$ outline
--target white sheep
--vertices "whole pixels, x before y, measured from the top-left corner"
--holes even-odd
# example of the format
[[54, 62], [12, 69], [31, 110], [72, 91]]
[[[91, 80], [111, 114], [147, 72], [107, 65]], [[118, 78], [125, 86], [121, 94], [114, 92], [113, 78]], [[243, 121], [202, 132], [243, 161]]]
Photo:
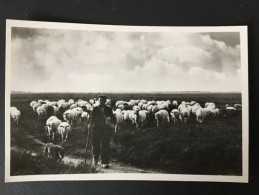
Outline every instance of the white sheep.
[[32, 101], [30, 104], [31, 107], [33, 108], [34, 105], [38, 103], [36, 101]]
[[71, 125], [66, 122], [62, 122], [58, 127], [58, 132], [61, 138], [61, 140], [62, 144], [67, 141], [69, 133], [71, 132]]
[[167, 126], [170, 122], [170, 120], [168, 112], [165, 110], [161, 110], [155, 113], [155, 119], [157, 123], [157, 125], [158, 127], [163, 126]]
[[216, 110], [208, 106], [204, 108], [199, 108], [196, 112], [196, 118], [197, 122], [202, 123], [203, 123], [206, 117], [211, 116], [216, 116], [217, 112]]
[[49, 138], [50, 139], [54, 140], [55, 136], [55, 132], [57, 132], [58, 128], [58, 127], [61, 123], [61, 119], [60, 121], [56, 116], [51, 116], [51, 118], [50, 116], [46, 122], [46, 127], [45, 125], [46, 133], [46, 134]]
[[188, 108], [187, 107], [185, 102], [182, 102], [179, 106], [178, 108], [180, 112], [181, 116], [181, 117], [184, 121], [184, 123], [186, 123], [190, 116], [190, 112]]
[[76, 102], [72, 99], [69, 99], [68, 104], [69, 102], [70, 106]]
[[137, 119], [137, 115], [136, 111], [132, 110], [129, 112], [129, 119], [132, 123], [133, 124], [137, 125], [136, 126], [137, 129], [138, 127]]
[[121, 110], [117, 108], [115, 112], [114, 113], [116, 119], [115, 128], [115, 134], [119, 129], [121, 124], [122, 124], [124, 120], [123, 121], [124, 116]]
[[89, 123], [90, 121], [90, 116], [88, 112], [84, 111], [83, 111], [81, 115], [81, 123], [85, 125]]
[[36, 111], [38, 115], [38, 120], [42, 115], [43, 117], [46, 113], [46, 111], [45, 106], [41, 105], [42, 106], [37, 107]]
[[124, 122], [126, 122], [130, 121], [129, 114], [130, 116], [131, 110], [124, 110], [122, 111], [123, 117]]
[[139, 126], [144, 126], [146, 124], [147, 120], [147, 112], [149, 111], [143, 110], [139, 110], [141, 111], [137, 112], [137, 121]]
[[171, 119], [174, 125], [175, 124], [177, 123], [175, 122], [179, 120], [182, 121], [182, 118], [179, 110], [177, 109], [173, 109], [170, 114], [171, 115]]
[[37, 108], [42, 105], [38, 103], [37, 103], [32, 106], [34, 107], [32, 107], [34, 112], [36, 112]]
[[11, 117], [16, 124], [19, 124], [19, 120], [21, 116], [21, 112], [18, 110], [13, 108], [10, 113]]

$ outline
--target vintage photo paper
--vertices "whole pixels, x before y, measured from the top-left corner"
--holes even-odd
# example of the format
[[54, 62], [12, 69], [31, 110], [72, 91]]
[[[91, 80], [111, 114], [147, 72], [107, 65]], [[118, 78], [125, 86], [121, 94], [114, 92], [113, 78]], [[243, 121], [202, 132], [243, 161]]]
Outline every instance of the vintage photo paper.
[[248, 118], [248, 67], [247, 44], [247, 26], [197, 27], [172, 27], [126, 26], [81, 24], [7, 20], [6, 25], [5, 136], [5, 182], [75, 180], [132, 180], [177, 181], [233, 182], [248, 183], [248, 135], [249, 131]]

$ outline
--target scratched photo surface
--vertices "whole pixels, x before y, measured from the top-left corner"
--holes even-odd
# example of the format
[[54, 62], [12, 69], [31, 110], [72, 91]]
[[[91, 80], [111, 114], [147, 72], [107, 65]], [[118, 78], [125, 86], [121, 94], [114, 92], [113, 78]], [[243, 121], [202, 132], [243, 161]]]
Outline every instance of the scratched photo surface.
[[[243, 139], [244, 131], [242, 124], [244, 119], [242, 93], [243, 93], [241, 55], [242, 57], [241, 36], [239, 31], [227, 32], [210, 31], [206, 32], [142, 31], [137, 32], [109, 30], [105, 31], [94, 30], [37, 28], [13, 26], [10, 29], [10, 71], [9, 76], [10, 118], [9, 141], [10, 165], [9, 170], [10, 176], [53, 175], [74, 174], [103, 176], [108, 174], [137, 173], [141, 175], [157, 174], [168, 175], [172, 174], [181, 175], [236, 176], [243, 177]], [[105, 103], [111, 109], [115, 120], [109, 128], [110, 136], [109, 168], [102, 168], [101, 157], [94, 165], [92, 149], [93, 145], [91, 122], [92, 110], [100, 104], [98, 100], [99, 95], [104, 95], [108, 98]]]

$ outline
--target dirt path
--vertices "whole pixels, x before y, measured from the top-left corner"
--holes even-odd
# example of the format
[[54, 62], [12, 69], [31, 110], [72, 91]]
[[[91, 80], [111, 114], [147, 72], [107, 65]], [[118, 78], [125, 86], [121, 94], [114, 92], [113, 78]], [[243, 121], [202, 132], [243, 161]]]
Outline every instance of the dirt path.
[[[36, 138], [25, 131], [21, 133], [16, 134], [18, 135], [12, 136], [12, 139], [17, 139], [12, 141], [17, 142], [14, 146], [11, 147], [11, 150], [19, 151], [20, 152], [29, 154], [32, 156], [37, 156], [44, 155], [44, 149], [45, 143]], [[109, 169], [107, 169], [101, 168], [101, 164], [99, 162], [95, 167], [98, 173], [154, 173], [157, 171], [150, 170], [146, 170], [138, 168], [132, 166], [117, 162], [115, 160], [111, 160], [113, 161], [108, 165], [110, 165]], [[84, 163], [85, 159], [83, 158], [73, 156], [69, 154], [62, 159], [62, 163], [72, 166], [77, 166], [83, 163]], [[86, 162], [87, 164], [91, 165], [92, 161], [92, 159], [88, 158]], [[20, 141], [28, 143], [25, 145], [21, 146], [19, 143]]]

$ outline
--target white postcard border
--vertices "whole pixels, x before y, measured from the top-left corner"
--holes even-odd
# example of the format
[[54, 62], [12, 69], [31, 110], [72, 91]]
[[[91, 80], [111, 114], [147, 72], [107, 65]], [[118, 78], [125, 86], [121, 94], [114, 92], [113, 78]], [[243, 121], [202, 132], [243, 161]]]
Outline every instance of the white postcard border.
[[[249, 120], [248, 113], [249, 115], [248, 92], [248, 67], [247, 26], [231, 26], [195, 27], [174, 27], [158, 26], [154, 27], [150, 26], [126, 26], [83, 24], [47, 22], [26, 21], [12, 20], [6, 20], [6, 47], [5, 98], [5, 182], [16, 182], [39, 181], [66, 181], [89, 180], [138, 180], [161, 181], [193, 181], [216, 182], [229, 182], [248, 183], [248, 159], [249, 155], [248, 150], [249, 144]], [[41, 28], [54, 29], [79, 30], [111, 31], [132, 32], [180, 32], [240, 32], [241, 62], [242, 86], [242, 176], [209, 175], [197, 175], [175, 174], [169, 174], [129, 173], [85, 174], [70, 174], [48, 175], [37, 175], [15, 176], [10, 176], [10, 106], [10, 90], [11, 82], [10, 78], [11, 68], [11, 27]]]

